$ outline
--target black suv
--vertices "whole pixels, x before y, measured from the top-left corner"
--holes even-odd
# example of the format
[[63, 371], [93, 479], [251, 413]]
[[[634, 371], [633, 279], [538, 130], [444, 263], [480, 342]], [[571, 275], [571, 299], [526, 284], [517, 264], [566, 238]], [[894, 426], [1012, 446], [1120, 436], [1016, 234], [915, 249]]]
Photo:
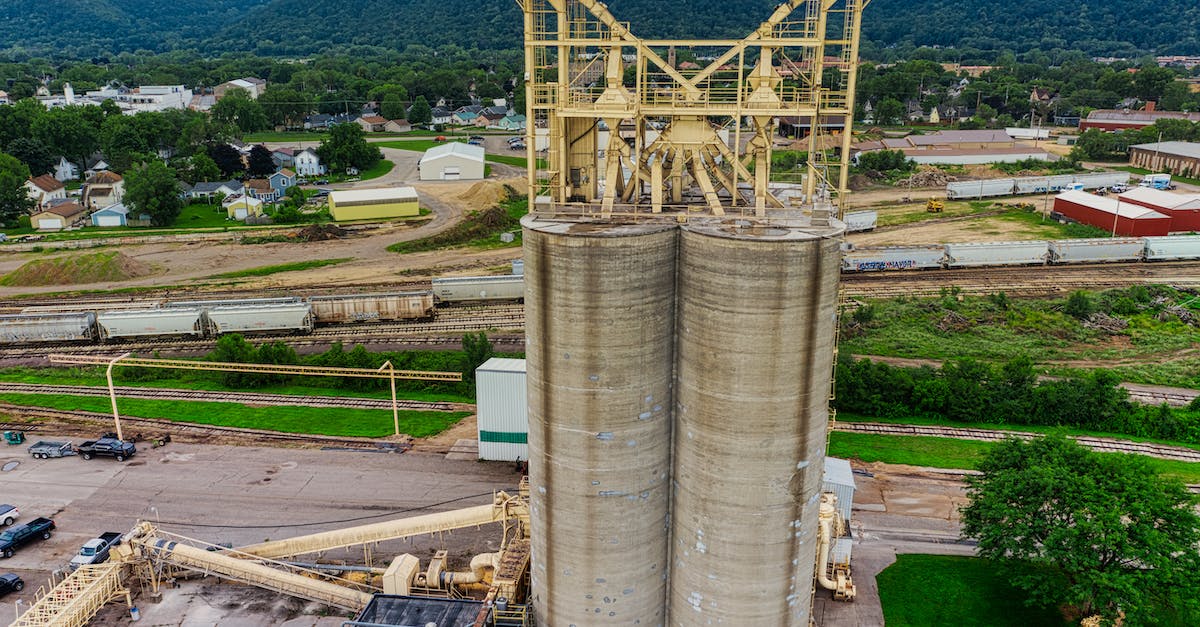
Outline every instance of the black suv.
[[11, 573], [0, 575], [0, 596], [4, 596], [11, 592], [24, 590], [24, 582], [18, 575]]

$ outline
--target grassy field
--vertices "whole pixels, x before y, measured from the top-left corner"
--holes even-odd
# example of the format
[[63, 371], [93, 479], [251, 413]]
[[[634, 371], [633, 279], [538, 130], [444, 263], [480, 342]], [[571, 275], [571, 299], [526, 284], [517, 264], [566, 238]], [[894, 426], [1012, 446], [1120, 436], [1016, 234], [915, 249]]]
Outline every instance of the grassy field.
[[[974, 470], [993, 444], [987, 442], [918, 436], [898, 436], [837, 432], [830, 433], [828, 455], [835, 457], [856, 459], [869, 463], [875, 462], [952, 469]], [[1143, 457], [1159, 474], [1176, 479], [1188, 484], [1200, 484], [1200, 463], [1189, 463]]]
[[15, 270], [0, 277], [0, 285], [11, 286], [33, 286], [66, 285], [125, 280], [153, 273], [152, 267], [144, 262], [137, 261], [115, 250], [109, 250], [36, 259], [27, 262]]
[[[302, 378], [300, 383], [258, 387], [251, 389], [229, 387], [212, 378], [211, 374], [178, 370], [160, 371], [162, 378], [148, 381], [130, 381], [124, 374], [124, 369], [118, 366], [113, 374], [116, 385], [136, 387], [182, 389], [212, 391], [246, 391], [268, 394], [285, 394], [301, 396], [328, 396], [390, 399], [390, 391], [381, 388], [375, 391], [363, 391], [330, 385], [304, 383]], [[103, 367], [41, 368], [15, 367], [0, 370], [0, 381], [10, 383], [20, 383], [89, 386], [102, 386], [106, 383]], [[435, 402], [475, 403], [472, 397], [449, 391], [438, 391], [419, 389], [406, 389], [398, 382], [397, 395], [398, 399]]]
[[1025, 595], [1007, 582], [994, 563], [979, 558], [914, 554], [898, 554], [895, 562], [876, 577], [886, 624], [890, 627], [928, 627], [932, 626], [977, 627], [1059, 627], [1067, 624], [1054, 608], [1030, 607], [1025, 604]]
[[213, 275], [208, 278], [223, 279], [267, 276], [274, 274], [286, 272], [300, 271], [340, 264], [351, 260], [354, 258], [334, 258], [336, 259], [313, 260], [283, 264], [263, 266]]
[[389, 160], [383, 159], [373, 167], [359, 173], [358, 178], [362, 181], [370, 180], [381, 177], [391, 171], [395, 166], [395, 164]]
[[[137, 399], [121, 399], [117, 404], [122, 414], [146, 418], [153, 418], [220, 426], [337, 436], [384, 437], [393, 434], [393, 416], [390, 410], [335, 409], [292, 406], [251, 406], [235, 403], [168, 401]], [[109, 413], [111, 408], [108, 398], [27, 394], [0, 394], [0, 402], [31, 407], [42, 407], [63, 410], [79, 410]], [[468, 415], [468, 412], [434, 412], [401, 410], [399, 414], [401, 432], [419, 438], [438, 434]]]
[[[1000, 361], [1023, 355], [1031, 355], [1044, 373], [1063, 374], [1074, 368], [1100, 366], [1116, 369], [1125, 381], [1200, 388], [1200, 357], [1191, 352], [1200, 342], [1200, 329], [1169, 317], [1160, 321], [1154, 307], [1131, 301], [1122, 291], [1093, 296], [1094, 300], [1116, 303], [1113, 315], [1129, 321], [1127, 330], [1114, 334], [1092, 329], [1063, 311], [1065, 299], [1009, 299], [999, 302], [995, 297], [959, 296], [953, 294], [932, 298], [905, 298], [874, 301], [875, 314], [867, 324], [843, 333], [840, 350], [857, 355], [874, 355], [942, 360], [968, 357], [986, 361]], [[1192, 296], [1166, 288], [1152, 287], [1147, 293], [1194, 308], [1200, 305]], [[948, 317], [966, 322], [948, 325], [943, 323]]]

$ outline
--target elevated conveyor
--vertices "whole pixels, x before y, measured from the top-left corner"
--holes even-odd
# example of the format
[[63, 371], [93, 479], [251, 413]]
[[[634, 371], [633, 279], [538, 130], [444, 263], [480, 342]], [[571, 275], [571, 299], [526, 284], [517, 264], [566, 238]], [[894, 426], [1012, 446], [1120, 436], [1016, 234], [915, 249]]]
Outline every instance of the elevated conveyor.
[[32, 606], [11, 623], [10, 627], [82, 627], [88, 624], [104, 605], [122, 596], [131, 604], [129, 590], [123, 587], [121, 574], [124, 565], [118, 561], [99, 564], [81, 566], [57, 585], [47, 590], [39, 590], [39, 596]]

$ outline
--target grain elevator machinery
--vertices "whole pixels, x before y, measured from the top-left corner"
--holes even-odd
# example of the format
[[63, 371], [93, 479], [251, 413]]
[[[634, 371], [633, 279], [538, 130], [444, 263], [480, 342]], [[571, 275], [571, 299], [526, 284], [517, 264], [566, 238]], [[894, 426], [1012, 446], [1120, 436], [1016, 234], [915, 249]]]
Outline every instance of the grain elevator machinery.
[[[866, 0], [792, 0], [780, 5], [757, 29], [740, 40], [642, 40], [595, 0], [519, 0], [524, 10], [528, 121], [527, 144], [534, 153], [527, 172], [532, 214], [524, 218], [531, 539], [530, 598], [539, 625], [809, 625], [814, 587], [831, 581], [824, 566], [819, 571], [821, 489], [836, 337], [840, 245], [845, 228], [838, 218], [845, 196], [859, 27]], [[781, 116], [811, 130], [802, 184], [781, 186], [770, 173], [775, 124]], [[834, 126], [841, 135], [841, 150], [823, 152], [819, 129]]]
[[[744, 39], [643, 40], [597, 0], [518, 0], [524, 12], [527, 110], [527, 146], [544, 159], [527, 173], [531, 205], [543, 212], [623, 213], [700, 207], [713, 214], [737, 213], [765, 217], [767, 210], [785, 205], [769, 183], [775, 121], [783, 116], [810, 130], [803, 197], [809, 205], [825, 194], [833, 196], [841, 208], [846, 194], [861, 17], [869, 0], [787, 0]], [[818, 139], [822, 128], [840, 129], [840, 149], [826, 152]]]

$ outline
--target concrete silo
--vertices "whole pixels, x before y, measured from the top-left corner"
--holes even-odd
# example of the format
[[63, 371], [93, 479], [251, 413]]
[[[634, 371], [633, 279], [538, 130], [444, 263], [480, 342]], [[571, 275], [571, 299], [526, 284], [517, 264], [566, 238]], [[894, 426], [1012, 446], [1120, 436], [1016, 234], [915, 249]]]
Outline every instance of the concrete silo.
[[842, 223], [824, 227], [742, 226], [714, 221], [691, 223], [681, 229], [677, 290], [675, 418], [669, 614], [671, 625], [809, 625], [819, 502], [833, 364]]
[[673, 224], [630, 225], [554, 222], [529, 216], [523, 220], [525, 265], [532, 554], [532, 599], [538, 624], [560, 626], [665, 625], [674, 324], [674, 304], [678, 227]]

